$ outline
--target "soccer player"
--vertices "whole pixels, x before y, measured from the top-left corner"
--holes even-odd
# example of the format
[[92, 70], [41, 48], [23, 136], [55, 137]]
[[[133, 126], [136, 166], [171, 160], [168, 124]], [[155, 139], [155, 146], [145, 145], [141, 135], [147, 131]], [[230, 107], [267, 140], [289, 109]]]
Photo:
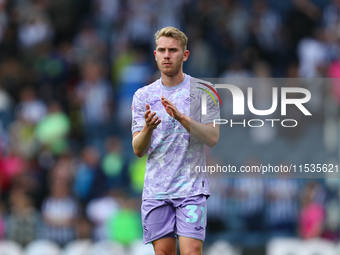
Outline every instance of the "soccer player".
[[219, 118], [219, 106], [211, 97], [206, 97], [206, 114], [201, 113], [201, 100], [204, 90], [198, 88], [207, 88], [207, 83], [183, 73], [183, 62], [188, 59], [187, 38], [184, 33], [174, 27], [165, 27], [155, 34], [156, 49], [154, 51], [154, 56], [161, 74], [161, 78], [153, 83], [140, 89], [134, 94], [132, 106], [133, 119], [132, 126], [133, 139], [132, 144], [134, 152], [139, 158], [148, 153], [142, 199], [142, 220], [144, 231], [144, 244], [152, 242], [156, 255], [176, 255], [176, 236], [178, 238], [181, 255], [195, 255], [202, 254], [202, 246], [205, 238], [206, 220], [206, 200], [210, 194], [206, 175], [202, 176], [191, 169], [195, 166], [205, 166], [204, 144], [213, 147], [219, 139], [219, 125], [213, 126], [213, 120]]

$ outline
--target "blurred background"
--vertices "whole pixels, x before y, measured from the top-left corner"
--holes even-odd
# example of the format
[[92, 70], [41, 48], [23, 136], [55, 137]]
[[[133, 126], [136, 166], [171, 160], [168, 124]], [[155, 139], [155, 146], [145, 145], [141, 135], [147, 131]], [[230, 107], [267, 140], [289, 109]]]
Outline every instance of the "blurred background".
[[[125, 0], [0, 0], [0, 255], [34, 254], [111, 255], [115, 254], [144, 255], [152, 254], [152, 245], [141, 245], [142, 229], [140, 217], [141, 196], [146, 158], [137, 158], [133, 153], [131, 145], [131, 104], [133, 95], [136, 90], [160, 77], [153, 55], [155, 31], [165, 26], [175, 26], [185, 32], [189, 39], [190, 58], [184, 65], [184, 71], [195, 77], [234, 78], [340, 78], [340, 0], [295, 0], [285, 1], [263, 0]], [[214, 178], [211, 186], [212, 195], [208, 202], [208, 226], [205, 246], [206, 254], [262, 254], [275, 255], [285, 247], [293, 247], [289, 254], [298, 254], [302, 246], [304, 251], [319, 249], [319, 254], [340, 254], [339, 237], [339, 179], [309, 179], [279, 178], [275, 179], [241, 178], [236, 179]], [[231, 132], [224, 138], [237, 147], [230, 146], [226, 155], [233, 164], [259, 164], [268, 151], [277, 150], [283, 153], [294, 150], [290, 157], [271, 159], [274, 164], [289, 164], [293, 157], [302, 159], [309, 153], [325, 161], [320, 163], [339, 162], [339, 120], [340, 87], [337, 80], [333, 79], [329, 86], [316, 85], [307, 87], [316, 97], [311, 106], [316, 113], [311, 120], [290, 132], [274, 129], [259, 133], [251, 131]], [[259, 87], [258, 103], [271, 91], [272, 84]], [[208, 149], [209, 160], [219, 161], [211, 157], [211, 153]]]

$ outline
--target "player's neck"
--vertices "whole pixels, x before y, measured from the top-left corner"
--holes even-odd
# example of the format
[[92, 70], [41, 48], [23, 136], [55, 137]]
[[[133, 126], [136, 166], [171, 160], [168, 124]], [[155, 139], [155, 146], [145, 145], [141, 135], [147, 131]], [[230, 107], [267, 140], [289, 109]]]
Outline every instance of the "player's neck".
[[179, 73], [173, 76], [169, 76], [162, 73], [162, 84], [167, 87], [171, 87], [175, 86], [179, 84], [184, 80], [185, 76], [183, 72], [179, 72]]

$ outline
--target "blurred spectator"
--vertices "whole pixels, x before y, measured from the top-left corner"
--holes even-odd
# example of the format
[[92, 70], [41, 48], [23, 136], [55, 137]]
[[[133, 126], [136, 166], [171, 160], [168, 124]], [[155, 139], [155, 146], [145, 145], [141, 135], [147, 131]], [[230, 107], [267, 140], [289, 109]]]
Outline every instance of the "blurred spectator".
[[36, 45], [43, 42], [49, 42], [53, 39], [53, 35], [54, 33], [53, 28], [50, 23], [48, 16], [47, 16], [43, 13], [39, 13], [35, 15], [32, 12], [32, 16], [29, 17], [26, 21], [26, 22], [21, 24], [19, 28], [19, 40], [21, 44], [24, 48], [28, 48]]
[[[37, 71], [39, 75], [40, 83], [45, 85], [48, 84], [54, 85], [54, 87], [62, 86], [68, 79], [69, 65], [68, 61], [62, 53], [63, 48], [61, 48], [66, 46], [61, 44], [59, 49], [53, 49], [51, 44], [45, 43], [39, 45], [39, 51], [36, 58], [34, 60], [34, 66]], [[42, 95], [45, 96], [47, 95]]]
[[187, 65], [186, 65], [191, 76], [206, 77], [213, 77], [216, 73], [216, 67], [214, 64], [213, 56], [213, 52], [210, 45], [202, 38], [202, 33], [203, 31], [199, 28], [193, 28], [193, 31], [191, 31], [190, 40], [192, 40], [192, 43], [190, 43], [190, 57]]
[[106, 47], [105, 43], [99, 36], [95, 28], [88, 24], [84, 24], [84, 26], [83, 27], [75, 37], [73, 45], [74, 45], [76, 53], [79, 63], [80, 64], [85, 60], [89, 58], [96, 58], [105, 57], [106, 51]]
[[315, 182], [309, 182], [305, 187], [302, 198], [302, 206], [300, 214], [299, 223], [299, 236], [304, 239], [310, 239], [320, 237], [322, 233], [324, 225], [325, 215], [325, 211], [323, 205], [317, 200], [318, 194], [315, 194], [320, 190], [319, 185]]
[[324, 23], [326, 29], [331, 33], [337, 34], [337, 36], [339, 35], [340, 23], [340, 1], [338, 0], [332, 0], [330, 4], [327, 6], [326, 7], [323, 12], [323, 25]]
[[107, 185], [105, 177], [100, 164], [100, 156], [99, 152], [96, 148], [92, 147], [85, 147], [82, 152], [82, 157], [79, 163], [76, 167], [76, 169], [73, 186], [73, 190], [75, 194], [83, 203], [87, 203], [92, 199], [102, 196], [107, 190]]
[[119, 102], [118, 107], [119, 111], [117, 113], [120, 127], [123, 132], [130, 131], [131, 124], [132, 120], [131, 115], [131, 111], [132, 99], [135, 92], [140, 88], [148, 84], [149, 79], [151, 75], [151, 69], [149, 64], [147, 61], [147, 56], [143, 51], [139, 50], [135, 52], [135, 59], [130, 63], [124, 66], [121, 70], [119, 74], [118, 92], [119, 96]]
[[330, 56], [331, 60], [335, 60], [338, 56], [340, 52], [339, 38], [340, 24], [340, 1], [338, 0], [334, 0], [330, 1], [329, 5], [324, 8], [322, 24], [324, 28], [327, 39], [327, 47], [330, 54]]
[[283, 50], [282, 26], [282, 22], [280, 14], [268, 6], [267, 1], [263, 0], [257, 0], [253, 2], [251, 13], [249, 25], [250, 25], [251, 37], [252, 43], [259, 52], [260, 58], [272, 64], [279, 64], [278, 58], [283, 56], [279, 56], [279, 52]]
[[127, 2], [129, 14], [129, 18], [126, 21], [124, 31], [127, 35], [130, 41], [142, 48], [147, 52], [150, 52], [151, 48], [153, 44], [153, 36], [156, 30], [155, 25], [156, 20], [155, 9], [153, 5], [153, 1], [145, 0], [129, 0]]
[[60, 0], [56, 1], [50, 0], [46, 0], [45, 4], [46, 2], [47, 11], [51, 19], [51, 21], [55, 30], [56, 38], [56, 42], [64, 41], [68, 41], [72, 40], [73, 36], [74, 36], [75, 30], [79, 22], [79, 18], [78, 13], [81, 9], [82, 3], [78, 1], [74, 0]]
[[126, 171], [126, 160], [123, 153], [123, 145], [121, 139], [116, 136], [114, 137], [108, 137], [105, 142], [106, 146], [106, 153], [102, 160], [102, 168], [108, 182], [109, 189], [116, 188], [120, 188], [125, 187], [127, 183], [126, 180], [126, 174], [124, 170]]
[[296, 52], [297, 46], [301, 39], [306, 37], [310, 37], [315, 29], [318, 22], [320, 21], [321, 15], [319, 8], [313, 3], [309, 0], [294, 0], [294, 6], [290, 10], [288, 14], [288, 19], [286, 25], [288, 30], [288, 34], [289, 38], [292, 57], [296, 56]]
[[26, 161], [22, 158], [18, 152], [15, 147], [12, 147], [8, 148], [6, 153], [2, 156], [0, 163], [1, 163], [0, 172], [0, 185], [1, 191], [7, 191], [12, 183], [13, 179], [21, 174], [26, 170], [26, 165], [27, 167]]
[[29, 159], [34, 157], [38, 150], [38, 143], [37, 143], [34, 131], [35, 126], [31, 123], [23, 118], [24, 117], [19, 115], [17, 119], [10, 124], [9, 129], [11, 147], [12, 145], [19, 153], [23, 158], [27, 158]]
[[[225, 78], [237, 80], [237, 79], [241, 80], [243, 78], [248, 78], [252, 77], [252, 75], [250, 71], [246, 69], [246, 68], [242, 60], [236, 59], [234, 59], [225, 71], [221, 74], [220, 78]], [[245, 89], [246, 88], [241, 87], [241, 89]]]
[[339, 79], [335, 79], [338, 78], [340, 78], [340, 58], [338, 57], [337, 59], [332, 62], [329, 66], [328, 71], [328, 76], [333, 79], [330, 80], [331, 86], [331, 94], [338, 104], [340, 104], [340, 86]]
[[[325, 219], [323, 232], [322, 237], [332, 241], [336, 241], [339, 240], [339, 233], [340, 219], [339, 217], [340, 213], [340, 209], [339, 194], [338, 194], [332, 198], [328, 198], [327, 200], [328, 200], [325, 206]], [[338, 191], [335, 192], [338, 193]]]
[[106, 240], [109, 236], [109, 232], [106, 225], [107, 220], [111, 217], [114, 217], [119, 210], [120, 206], [117, 200], [114, 196], [114, 191], [108, 194], [96, 199], [91, 200], [88, 205], [86, 209], [87, 215], [89, 219], [90, 219], [94, 226], [93, 233], [93, 238], [96, 240]]
[[113, 52], [114, 56], [112, 65], [111, 76], [112, 81], [115, 88], [119, 85], [120, 85], [121, 79], [120, 75], [123, 69], [134, 62], [136, 58], [136, 54], [134, 49], [132, 47], [128, 40], [124, 38], [119, 38], [115, 44], [114, 43], [114, 48]]
[[95, 0], [91, 3], [93, 4], [92, 10], [93, 8], [94, 17], [97, 29], [98, 29], [101, 38], [106, 41], [109, 41], [111, 32], [116, 33], [117, 25], [119, 19], [122, 15], [121, 11], [122, 7], [120, 6], [121, 4], [119, 0]]
[[166, 0], [162, 1], [158, 1], [154, 2], [156, 5], [154, 13], [156, 17], [156, 21], [155, 30], [158, 30], [162, 28], [167, 26], [171, 26], [176, 27], [180, 29], [181, 27], [181, 21], [183, 18], [183, 5], [185, 1], [181, 0]]
[[[17, 174], [13, 176], [12, 180], [11, 181], [10, 191], [15, 190], [21, 190], [31, 197], [32, 199], [32, 204], [33, 202], [35, 207], [39, 194], [40, 190], [39, 189], [41, 184], [38, 182], [40, 181], [37, 177], [39, 176], [35, 175], [38, 173], [35, 163], [35, 161], [31, 160], [27, 160], [23, 162], [23, 166], [22, 166], [24, 170]], [[7, 199], [7, 195], [6, 193], [6, 197]]]
[[4, 204], [0, 203], [0, 239], [4, 239], [5, 237], [6, 226], [5, 217], [5, 208]]
[[[207, 225], [207, 233], [219, 233], [230, 230], [230, 222], [233, 220], [231, 216], [231, 212], [234, 211], [231, 205], [232, 194], [233, 190], [233, 183], [234, 179], [228, 178], [226, 173], [220, 172], [222, 173], [215, 173], [213, 178], [209, 178], [209, 187], [211, 194], [214, 194], [214, 196], [209, 196], [209, 199], [207, 199], [207, 208], [209, 208], [209, 212], [207, 215], [207, 222], [210, 222]], [[217, 164], [222, 165], [219, 159], [213, 155], [212, 156], [211, 149], [204, 148], [206, 153], [207, 166], [212, 166]]]
[[[70, 183], [73, 181], [74, 175], [74, 159], [72, 154], [70, 153], [65, 152], [64, 154], [60, 155], [57, 159], [57, 160], [52, 159], [53, 166], [47, 169], [49, 175], [48, 177], [50, 181], [56, 180], [62, 181], [66, 183]], [[51, 155], [46, 155], [46, 157], [53, 156]]]
[[35, 124], [41, 120], [46, 114], [47, 112], [47, 108], [45, 104], [41, 100], [37, 98], [36, 94], [36, 90], [32, 87], [25, 87], [20, 93], [20, 101], [17, 107], [17, 112], [19, 116], [18, 117], [22, 117], [23, 120], [33, 124]]
[[0, 86], [0, 121], [7, 129], [7, 127], [12, 120], [12, 115], [13, 105], [14, 103], [12, 97], [8, 94], [6, 90], [3, 89], [1, 85]]
[[6, 12], [6, 1], [8, 0], [1, 0], [0, 3], [0, 42], [2, 41], [4, 34], [8, 24], [8, 16]]
[[266, 190], [267, 202], [266, 206], [267, 214], [267, 221], [269, 228], [272, 232], [273, 235], [277, 234], [281, 234], [290, 236], [294, 236], [296, 233], [296, 225], [298, 218], [298, 196], [299, 188], [297, 180], [289, 177], [286, 173], [279, 178], [272, 179], [268, 179], [266, 183]]
[[330, 60], [330, 53], [329, 48], [326, 43], [326, 36], [325, 32], [323, 28], [319, 28], [314, 31], [312, 36], [304, 38], [300, 41], [298, 45], [299, 69], [299, 76], [303, 78], [307, 78], [311, 79], [307, 81], [305, 87], [310, 91], [313, 97], [307, 104], [311, 112], [313, 112], [314, 118], [323, 113], [323, 108], [324, 94], [323, 96], [324, 84], [322, 80], [315, 79], [311, 80], [312, 78], [316, 78], [325, 77], [327, 72], [328, 65]]
[[76, 221], [75, 225], [76, 231], [76, 239], [79, 240], [90, 240], [94, 238], [92, 232], [92, 225], [90, 221], [85, 217], [83, 216], [84, 217], [79, 217]]
[[31, 199], [21, 190], [19, 189], [12, 192], [10, 198], [10, 213], [7, 220], [6, 233], [7, 231], [7, 237], [23, 246], [25, 246], [29, 243], [34, 240], [38, 237], [38, 230], [40, 226], [40, 216], [38, 211], [34, 208]]
[[70, 194], [69, 184], [62, 181], [60, 181], [56, 180], [52, 180], [50, 188], [51, 188], [50, 194], [43, 203], [42, 207], [41, 212], [43, 219], [43, 225], [41, 234], [40, 238], [46, 238], [55, 242], [60, 245], [64, 245], [71, 241], [75, 239], [75, 222], [77, 218], [79, 211], [78, 203]]
[[[298, 125], [293, 128], [285, 128], [282, 126], [280, 126], [280, 131], [281, 135], [286, 138], [295, 139], [303, 135], [306, 128], [306, 124], [307, 120], [301, 110], [294, 105], [288, 104], [286, 107], [286, 116], [297, 121]], [[314, 85], [320, 85], [318, 84], [313, 84], [313, 80], [314, 81], [318, 82], [318, 79], [314, 80], [300, 79], [283, 79], [283, 87], [304, 87], [308, 89], [312, 90]], [[289, 78], [299, 78], [296, 76], [298, 73], [298, 66], [293, 63], [289, 66], [288, 75], [290, 75]], [[289, 93], [289, 98], [301, 98], [301, 93]], [[319, 99], [322, 95], [318, 95], [308, 103], [311, 104], [315, 99]], [[314, 106], [315, 111], [319, 106], [317, 103], [321, 101], [317, 100]], [[312, 111], [312, 114], [314, 114], [317, 112]]]
[[[3, 59], [0, 63], [0, 67], [1, 87], [4, 88], [15, 101], [17, 104], [17, 100], [20, 100], [21, 93], [25, 84], [26, 88], [28, 84], [35, 81], [35, 77], [30, 71], [30, 67], [25, 66], [21, 58], [17, 57], [13, 52], [18, 53], [18, 49], [15, 48], [16, 42], [9, 39], [8, 43], [9, 45], [0, 44], [0, 58], [3, 53]], [[5, 52], [1, 53], [2, 49]]]
[[224, 20], [227, 31], [231, 36], [231, 37], [235, 43], [236, 49], [242, 49], [246, 44], [249, 38], [249, 16], [248, 12], [244, 7], [241, 2], [235, 0], [234, 0], [227, 1], [228, 5], [227, 11], [228, 9], [228, 14], [224, 16]]
[[224, 231], [228, 231], [230, 227], [229, 223], [231, 219], [228, 214], [231, 209], [230, 206], [231, 204], [229, 200], [232, 193], [232, 180], [228, 179], [224, 173], [209, 179], [210, 191], [213, 195], [208, 198], [207, 203], [207, 208], [209, 208], [209, 212], [207, 215], [207, 223], [208, 221], [207, 228], [208, 233], [220, 233]]
[[113, 91], [110, 83], [105, 79], [101, 62], [91, 60], [84, 63], [82, 70], [83, 79], [78, 86], [76, 93], [76, 101], [80, 104], [82, 113], [85, 139], [87, 145], [95, 146], [102, 152], [104, 148], [104, 138], [109, 135], [113, 116]]
[[[251, 85], [253, 89], [252, 95], [253, 101], [253, 107], [258, 110], [266, 110], [271, 109], [274, 103], [274, 98], [277, 98], [279, 94], [279, 90], [276, 96], [273, 92], [274, 88], [276, 87], [275, 80], [271, 78], [270, 71], [271, 73], [270, 66], [265, 62], [256, 62], [253, 68], [253, 72], [256, 78], [251, 80]], [[260, 128], [250, 128], [249, 132], [253, 141], [258, 144], [267, 144], [273, 141], [277, 134], [277, 126], [273, 127], [270, 123], [266, 123]], [[265, 118], [257, 117], [264, 121], [269, 117], [266, 115]], [[276, 116], [279, 114], [275, 112], [269, 116]]]
[[[230, 63], [219, 76], [219, 83], [226, 84], [237, 84], [239, 88], [243, 91], [244, 95], [248, 94], [247, 93], [247, 87], [248, 89], [250, 79], [253, 75], [246, 67], [244, 61], [241, 59], [233, 59]], [[225, 104], [223, 104], [224, 109], [228, 109], [226, 108], [232, 109], [232, 100], [228, 100]], [[245, 116], [250, 112], [246, 111]], [[239, 116], [232, 116], [237, 118]]]
[[147, 155], [142, 156], [144, 157], [139, 158], [135, 157], [130, 163], [129, 167], [129, 171], [130, 185], [132, 191], [132, 195], [136, 195], [141, 196], [143, 190], [144, 184], [144, 180], [145, 168], [147, 159]]
[[305, 78], [316, 78], [325, 76], [325, 71], [329, 60], [330, 55], [328, 51], [326, 43], [325, 32], [321, 27], [313, 31], [313, 35], [312, 35], [301, 40], [298, 45], [297, 51], [300, 65], [299, 72], [300, 77]]
[[[258, 175], [254, 172], [255, 173], [250, 173], [244, 178], [239, 178], [235, 179], [233, 189], [233, 195], [236, 201], [238, 209], [239, 214], [243, 221], [245, 225], [245, 231], [262, 231], [264, 223], [264, 208], [265, 184], [264, 180]], [[246, 165], [250, 167], [260, 165], [257, 158], [252, 158], [248, 160]]]
[[70, 130], [70, 122], [67, 115], [63, 113], [60, 104], [55, 101], [49, 104], [48, 109], [49, 113], [43, 118], [39, 122], [36, 127], [35, 132], [37, 138], [40, 143], [48, 148], [57, 155], [59, 155], [66, 150], [68, 146], [67, 141], [67, 136]]
[[0, 120], [0, 160], [1, 158], [2, 152], [7, 148], [9, 147], [9, 139], [10, 139], [8, 134], [4, 128]]
[[121, 205], [119, 210], [113, 214], [111, 216], [106, 222], [106, 227], [108, 231], [109, 239], [110, 240], [116, 241], [124, 245], [129, 245], [138, 239], [142, 238], [143, 230], [142, 226], [140, 213], [136, 211], [137, 206], [136, 201], [132, 199], [128, 199], [127, 197], [123, 197], [120, 201]]

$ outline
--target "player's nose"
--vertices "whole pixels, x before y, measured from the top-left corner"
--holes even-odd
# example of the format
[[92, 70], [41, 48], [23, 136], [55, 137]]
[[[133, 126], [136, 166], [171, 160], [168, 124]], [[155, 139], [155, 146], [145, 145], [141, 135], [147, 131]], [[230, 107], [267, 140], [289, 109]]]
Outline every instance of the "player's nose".
[[166, 50], [164, 56], [164, 58], [169, 58], [170, 57], [170, 53], [169, 50]]

